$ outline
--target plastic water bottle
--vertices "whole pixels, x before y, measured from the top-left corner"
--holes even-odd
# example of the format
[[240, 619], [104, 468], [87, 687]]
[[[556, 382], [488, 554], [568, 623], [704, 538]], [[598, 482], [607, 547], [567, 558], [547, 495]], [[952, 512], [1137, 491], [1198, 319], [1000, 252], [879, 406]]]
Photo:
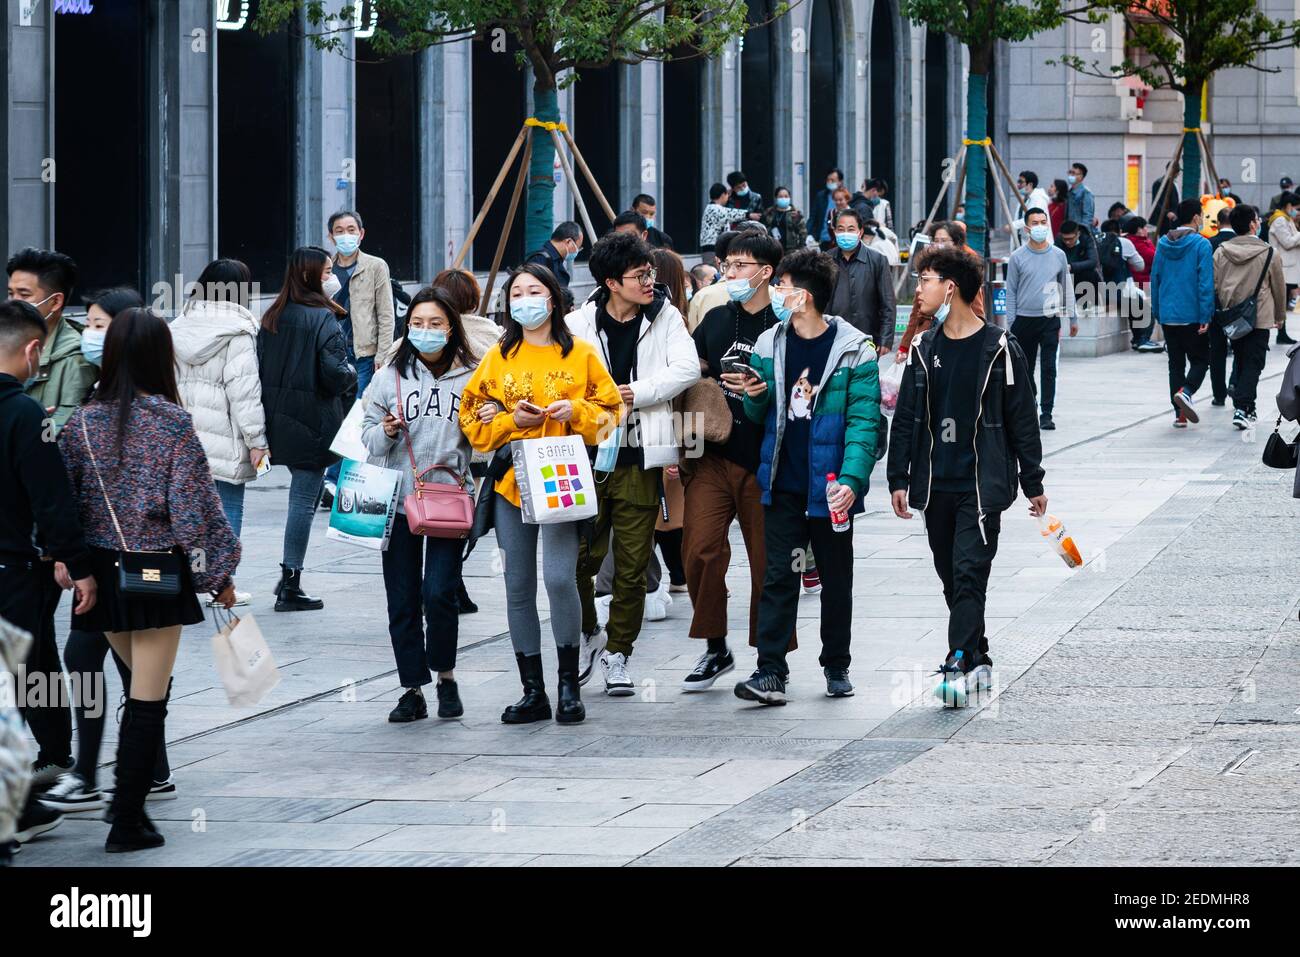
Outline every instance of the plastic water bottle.
[[[841, 511], [830, 510], [830, 518], [833, 530], [837, 532], [843, 532], [850, 529], [850, 519], [848, 513]], [[841, 486], [835, 473], [828, 473], [826, 477], [827, 481], [826, 488], [826, 495], [828, 503]]]

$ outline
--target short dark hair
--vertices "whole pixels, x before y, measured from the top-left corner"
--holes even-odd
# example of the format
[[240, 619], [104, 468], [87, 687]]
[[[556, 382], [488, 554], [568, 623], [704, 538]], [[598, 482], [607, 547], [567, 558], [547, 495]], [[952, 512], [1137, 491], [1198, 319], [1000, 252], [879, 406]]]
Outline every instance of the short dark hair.
[[1279, 198], [1279, 208], [1289, 205], [1300, 205], [1300, 195], [1290, 191], [1283, 191]]
[[771, 265], [774, 269], [781, 263], [783, 252], [781, 244], [766, 232], [745, 231], [736, 233], [735, 238], [729, 243], [727, 253], [749, 254], [761, 265]]
[[1116, 201], [1108, 209], [1108, 218], [1113, 218], [1117, 210], [1127, 212], [1128, 208], [1124, 203]]
[[725, 193], [729, 191], [728, 187], [720, 183], [713, 183], [709, 189], [709, 197], [711, 201], [715, 201]]
[[804, 248], [787, 254], [778, 264], [775, 275], [778, 279], [789, 275], [792, 285], [808, 291], [818, 312], [824, 313], [829, 304], [839, 270], [832, 257], [816, 248]]
[[1041, 207], [1035, 206], [1026, 210], [1025, 215], [1026, 222], [1029, 216], [1037, 214], [1048, 217], [1050, 223], [1050, 217], [1046, 210], [1042, 209]]
[[839, 180], [843, 183], [844, 176], [843, 171], [837, 167], [832, 167], [827, 170], [825, 175], [828, 176], [832, 173], [836, 174]]
[[611, 227], [611, 231], [627, 225], [634, 225], [639, 232], [644, 232], [648, 229], [648, 225], [644, 216], [632, 210], [628, 210], [618, 215], [613, 221]]
[[951, 246], [928, 246], [918, 254], [916, 268], [917, 273], [930, 269], [937, 273], [942, 280], [953, 281], [962, 300], [968, 304], [974, 301], [983, 283], [983, 260], [976, 254], [968, 249]]
[[1178, 204], [1176, 212], [1178, 226], [1189, 225], [1197, 215], [1201, 215], [1203, 210], [1200, 200], [1195, 198], [1189, 198], [1183, 200]]
[[1259, 217], [1259, 210], [1254, 206], [1243, 203], [1232, 208], [1229, 213], [1229, 220], [1232, 230], [1239, 235], [1247, 234], [1253, 221]]
[[[475, 276], [469, 270], [452, 268], [443, 270], [435, 276], [430, 286], [441, 289], [446, 293], [457, 313], [461, 315], [476, 315], [482, 295], [481, 288]], [[408, 316], [410, 307], [415, 305], [414, 298], [408, 306]]]
[[884, 193], [888, 191], [888, 186], [887, 181], [879, 177], [875, 177], [868, 180], [865, 185], [869, 189], [876, 189], [879, 193]]
[[1065, 220], [1060, 227], [1058, 233], [1061, 235], [1074, 235], [1080, 233], [1080, 224], [1072, 220]]
[[0, 353], [11, 354], [26, 347], [33, 340], [44, 342], [49, 331], [38, 310], [30, 303], [15, 298], [0, 302]]
[[728, 255], [731, 244], [741, 233], [733, 229], [729, 229], [721, 233], [715, 243], [714, 252], [716, 258], [720, 261]]
[[128, 308], [140, 307], [144, 305], [143, 299], [138, 291], [132, 288], [123, 286], [103, 289], [84, 297], [84, 303], [88, 310], [92, 306], [97, 306], [111, 317], [113, 317]]
[[1147, 220], [1139, 215], [1131, 215], [1123, 218], [1120, 223], [1121, 231], [1126, 234], [1131, 234], [1135, 233], [1140, 229], [1148, 225]]
[[65, 254], [56, 251], [27, 247], [12, 255], [8, 260], [6, 268], [8, 277], [19, 271], [28, 272], [36, 275], [41, 287], [52, 292], [62, 293], [66, 304], [70, 298], [76, 282], [78, 271], [75, 261]]
[[1088, 174], [1088, 168], [1082, 162], [1073, 162], [1070, 168], [1079, 170], [1085, 178]]
[[1230, 217], [1233, 207], [1224, 206], [1219, 211], [1217, 215], [1217, 221], [1220, 227], [1230, 223]]
[[1020, 172], [1019, 176], [1028, 183], [1035, 187], [1039, 186], [1039, 180], [1036, 173], [1030, 170], [1025, 170]]
[[747, 177], [741, 170], [736, 170], [729, 173], [726, 178], [727, 184], [731, 187], [736, 187], [743, 183], [747, 183]]
[[1099, 230], [1103, 233], [1112, 233], [1118, 235], [1119, 231], [1119, 224], [1117, 220], [1109, 218], [1100, 224]]
[[864, 226], [864, 221], [860, 212], [851, 206], [836, 212], [833, 225], [837, 227], [841, 219], [848, 217], [852, 217], [855, 221], [860, 229]]
[[638, 236], [610, 231], [593, 246], [588, 264], [592, 276], [599, 287], [604, 288], [608, 280], [620, 281], [630, 268], [652, 264], [653, 252], [650, 246]]
[[564, 241], [571, 240], [580, 241], [582, 234], [581, 228], [578, 223], [571, 221], [564, 221], [556, 226], [551, 235], [551, 240], [556, 241]]
[[646, 205], [657, 206], [655, 198], [648, 194], [642, 193], [634, 197], [631, 203], [631, 208], [634, 209], [638, 206], [644, 204]]
[[350, 217], [355, 220], [358, 229], [364, 229], [363, 221], [359, 214], [353, 210], [342, 209], [332, 213], [327, 222], [327, 231], [331, 233], [334, 225], [339, 219]]

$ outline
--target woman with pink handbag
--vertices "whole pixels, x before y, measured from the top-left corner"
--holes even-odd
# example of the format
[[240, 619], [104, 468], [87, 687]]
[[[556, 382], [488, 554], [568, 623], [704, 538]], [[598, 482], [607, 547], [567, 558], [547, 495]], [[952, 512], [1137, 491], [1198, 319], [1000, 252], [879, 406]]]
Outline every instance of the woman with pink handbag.
[[438, 717], [459, 718], [464, 712], [453, 673], [458, 640], [458, 595], [464, 541], [474, 520], [470, 471], [471, 447], [458, 422], [462, 392], [479, 360], [470, 350], [460, 316], [444, 289], [425, 287], [412, 298], [408, 314], [408, 330], [391, 363], [377, 371], [363, 397], [362, 440], [369, 453], [368, 463], [399, 471], [403, 477], [396, 520], [382, 562], [391, 637], [403, 692], [388, 721], [406, 723], [429, 715], [422, 687], [437, 678]]

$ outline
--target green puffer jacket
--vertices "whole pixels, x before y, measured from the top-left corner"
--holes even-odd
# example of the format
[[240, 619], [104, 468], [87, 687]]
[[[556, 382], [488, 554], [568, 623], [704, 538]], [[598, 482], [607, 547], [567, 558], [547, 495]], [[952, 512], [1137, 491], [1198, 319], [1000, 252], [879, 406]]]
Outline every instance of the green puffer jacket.
[[[856, 497], [851, 513], [860, 514], [883, 436], [877, 356], [871, 340], [848, 322], [829, 315], [825, 317], [836, 333], [814, 400], [809, 448], [808, 516], [829, 517], [825, 491], [827, 473], [836, 473], [840, 482], [852, 488]], [[744, 405], [748, 418], [765, 426], [756, 478], [762, 491], [762, 504], [770, 505], [775, 472], [780, 460], [780, 445], [784, 435], [789, 388], [785, 366], [785, 342], [790, 323], [781, 322], [761, 334], [751, 356], [751, 364], [767, 383], [767, 390], [756, 399], [746, 396]]]
[[81, 333], [62, 315], [42, 351], [41, 363], [37, 380], [27, 389], [27, 393], [45, 409], [53, 408], [52, 419], [56, 430], [60, 430], [76, 409], [83, 404], [99, 377], [99, 369], [86, 361], [81, 352]]

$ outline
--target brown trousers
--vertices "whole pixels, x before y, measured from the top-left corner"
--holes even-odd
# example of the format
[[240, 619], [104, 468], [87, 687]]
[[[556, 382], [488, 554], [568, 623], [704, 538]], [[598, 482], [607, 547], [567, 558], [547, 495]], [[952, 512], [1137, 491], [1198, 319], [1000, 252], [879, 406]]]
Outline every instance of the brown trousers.
[[[694, 609], [690, 632], [692, 639], [724, 638], [727, 634], [727, 596], [726, 576], [732, 558], [728, 532], [733, 518], [739, 521], [750, 567], [749, 645], [757, 646], [757, 619], [766, 565], [761, 492], [754, 474], [717, 454], [707, 453], [682, 469], [685, 492], [685, 520], [683, 526], [682, 555], [688, 590]], [[790, 650], [798, 646], [792, 634]]]

